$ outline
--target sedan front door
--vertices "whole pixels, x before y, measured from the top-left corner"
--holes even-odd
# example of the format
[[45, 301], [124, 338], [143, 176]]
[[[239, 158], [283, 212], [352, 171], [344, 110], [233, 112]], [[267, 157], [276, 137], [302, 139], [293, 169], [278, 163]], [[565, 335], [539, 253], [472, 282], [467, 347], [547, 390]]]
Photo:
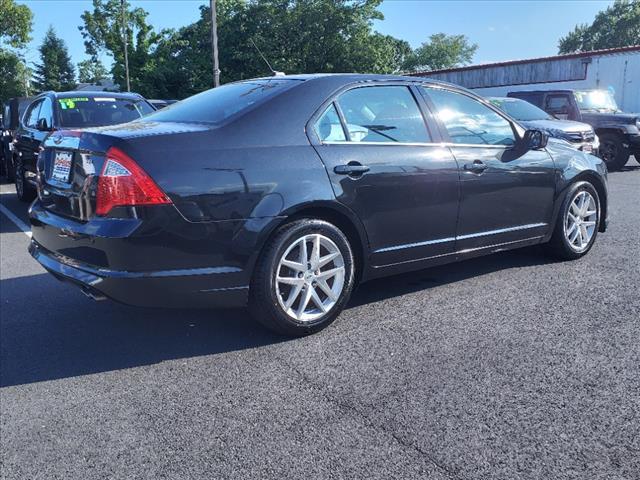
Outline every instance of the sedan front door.
[[524, 148], [514, 125], [497, 110], [462, 92], [439, 87], [425, 86], [422, 90], [438, 119], [444, 134], [448, 136], [450, 148], [460, 167], [461, 195], [456, 249], [463, 252], [533, 239], [543, 236], [550, 227], [555, 194], [555, 171], [553, 159], [545, 150], [531, 150]]

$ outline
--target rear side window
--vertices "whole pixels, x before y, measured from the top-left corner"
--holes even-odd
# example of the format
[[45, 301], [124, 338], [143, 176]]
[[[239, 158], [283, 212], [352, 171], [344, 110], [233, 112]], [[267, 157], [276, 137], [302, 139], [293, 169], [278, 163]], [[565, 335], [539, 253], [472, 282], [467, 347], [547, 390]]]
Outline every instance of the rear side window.
[[482, 103], [466, 95], [443, 89], [421, 87], [435, 105], [437, 116], [445, 127], [453, 143], [462, 144], [495, 145], [514, 145], [516, 140], [510, 122]]
[[57, 98], [58, 110], [62, 127], [77, 128], [112, 125], [129, 122], [138, 119], [144, 115], [153, 111], [147, 102], [141, 99], [117, 98], [106, 95], [98, 97], [79, 97]]
[[317, 134], [321, 141], [326, 142], [343, 142], [347, 140], [338, 114], [334, 104], [331, 104], [325, 111], [316, 123], [315, 128]]
[[404, 86], [373, 86], [356, 88], [343, 93], [338, 99], [338, 103], [343, 113], [351, 142], [375, 142], [426, 143], [431, 141], [422, 115], [416, 102], [409, 88]]
[[296, 84], [295, 80], [270, 79], [266, 80], [254, 80], [229, 84], [200, 93], [156, 112], [149, 116], [149, 120], [171, 122], [191, 122], [219, 124], [236, 114], [279, 94]]

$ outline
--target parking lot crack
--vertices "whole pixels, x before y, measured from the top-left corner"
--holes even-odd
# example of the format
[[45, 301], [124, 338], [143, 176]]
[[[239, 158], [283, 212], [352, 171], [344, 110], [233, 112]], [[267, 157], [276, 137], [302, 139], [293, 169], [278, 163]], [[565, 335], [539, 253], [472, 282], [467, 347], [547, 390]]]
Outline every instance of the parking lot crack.
[[352, 405], [332, 395], [320, 384], [314, 381], [310, 378], [301, 370], [281, 356], [278, 356], [279, 360], [287, 367], [291, 370], [309, 387], [326, 401], [336, 406], [342, 411], [356, 417], [367, 426], [382, 432], [390, 437], [399, 445], [403, 448], [414, 452], [423, 457], [439, 471], [448, 478], [455, 480], [464, 480], [464, 479], [439, 462], [428, 452], [419, 446], [405, 439], [397, 433], [374, 421], [367, 415]]

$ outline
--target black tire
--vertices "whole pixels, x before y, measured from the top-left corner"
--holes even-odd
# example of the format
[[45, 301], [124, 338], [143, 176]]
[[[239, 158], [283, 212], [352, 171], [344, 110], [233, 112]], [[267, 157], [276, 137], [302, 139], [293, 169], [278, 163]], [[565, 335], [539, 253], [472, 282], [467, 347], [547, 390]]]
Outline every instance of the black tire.
[[15, 181], [16, 192], [18, 199], [24, 202], [31, 202], [36, 196], [36, 191], [32, 185], [28, 183], [25, 177], [25, 172], [22, 160], [19, 156], [16, 160], [15, 173]]
[[621, 135], [613, 133], [605, 133], [600, 136], [600, 155], [607, 165], [609, 171], [614, 171], [622, 169], [628, 161], [630, 157], [630, 152], [627, 146], [625, 148], [624, 139]]
[[[581, 181], [574, 184], [569, 188], [561, 206], [551, 239], [546, 246], [547, 251], [556, 258], [563, 260], [575, 260], [587, 254], [592, 247], [596, 239], [601, 220], [601, 203], [597, 191], [593, 185], [586, 181]], [[579, 250], [572, 246], [569, 240], [565, 234], [565, 225], [567, 224], [568, 213], [575, 198], [583, 191], [588, 192], [596, 202], [596, 218], [593, 233], [591, 238], [586, 246]]]
[[[250, 287], [249, 300], [249, 310], [254, 318], [268, 328], [278, 333], [290, 336], [302, 336], [318, 332], [332, 323], [342, 310], [348, 301], [354, 286], [355, 270], [353, 253], [347, 237], [336, 226], [323, 220], [303, 218], [284, 225], [270, 238], [257, 262]], [[288, 314], [283, 304], [284, 294], [278, 298], [276, 279], [280, 262], [287, 250], [306, 235], [319, 234], [330, 240], [339, 251], [344, 268], [344, 273], [342, 290], [334, 304], [326, 313], [316, 313], [321, 317], [311, 320], [301, 321]]]

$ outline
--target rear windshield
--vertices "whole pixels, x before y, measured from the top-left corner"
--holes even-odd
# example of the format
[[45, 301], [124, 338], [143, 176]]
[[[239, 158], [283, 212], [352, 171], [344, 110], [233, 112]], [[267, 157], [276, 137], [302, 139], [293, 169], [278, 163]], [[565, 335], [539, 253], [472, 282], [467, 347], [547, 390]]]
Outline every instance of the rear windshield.
[[238, 113], [279, 94], [297, 83], [293, 80], [273, 79], [255, 80], [229, 84], [206, 91], [169, 106], [149, 116], [149, 120], [171, 122], [191, 122], [219, 124]]
[[129, 99], [110, 97], [106, 95], [102, 97], [81, 97], [61, 98], [57, 99], [61, 125], [65, 127], [76, 128], [111, 125], [133, 121], [155, 110], [143, 99]]
[[548, 120], [553, 118], [548, 113], [526, 101], [515, 99], [490, 99], [490, 102], [517, 120], [521, 121], [525, 121]]

